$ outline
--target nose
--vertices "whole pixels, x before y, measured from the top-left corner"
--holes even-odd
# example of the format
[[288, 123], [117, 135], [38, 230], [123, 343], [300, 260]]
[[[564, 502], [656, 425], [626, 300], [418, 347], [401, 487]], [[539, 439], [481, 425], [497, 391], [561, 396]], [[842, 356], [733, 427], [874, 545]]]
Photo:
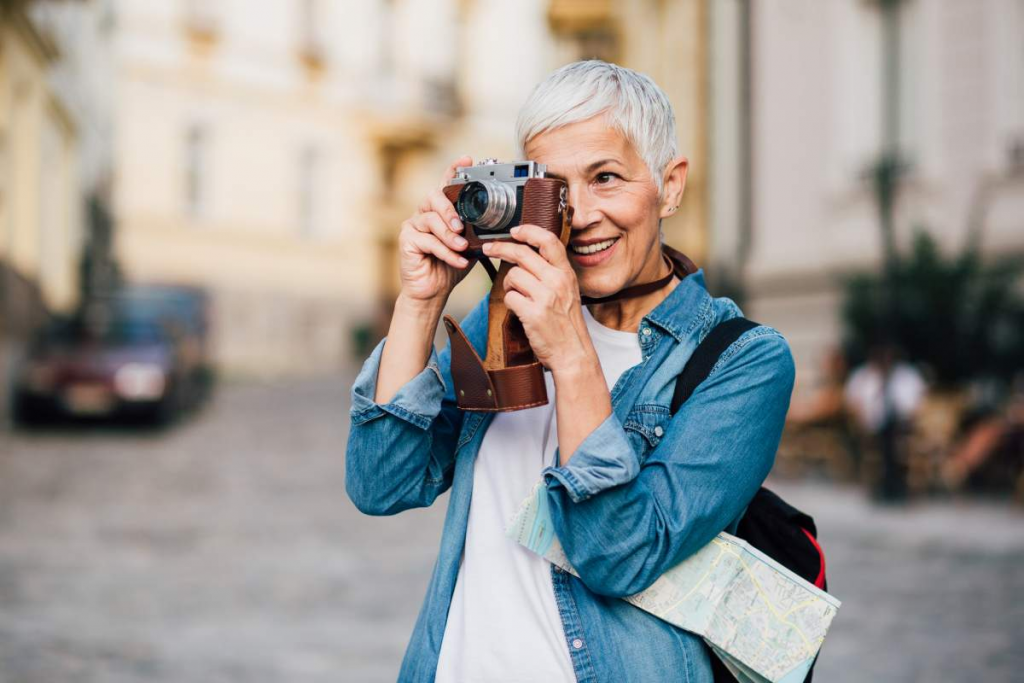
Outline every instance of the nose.
[[569, 205], [573, 207], [573, 213], [571, 227], [574, 230], [581, 230], [591, 225], [598, 219], [595, 215], [594, 206], [587, 194], [586, 190], [576, 185], [570, 184], [568, 193]]

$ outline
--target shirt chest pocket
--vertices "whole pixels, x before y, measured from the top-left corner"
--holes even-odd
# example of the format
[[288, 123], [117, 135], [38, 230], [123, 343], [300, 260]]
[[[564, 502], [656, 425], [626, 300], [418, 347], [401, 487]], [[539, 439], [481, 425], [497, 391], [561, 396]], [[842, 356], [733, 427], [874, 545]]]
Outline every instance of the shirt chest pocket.
[[667, 408], [656, 404], [635, 405], [627, 416], [623, 426], [628, 439], [634, 450], [638, 454], [641, 465], [645, 462], [650, 453], [656, 448], [663, 438], [671, 416]]

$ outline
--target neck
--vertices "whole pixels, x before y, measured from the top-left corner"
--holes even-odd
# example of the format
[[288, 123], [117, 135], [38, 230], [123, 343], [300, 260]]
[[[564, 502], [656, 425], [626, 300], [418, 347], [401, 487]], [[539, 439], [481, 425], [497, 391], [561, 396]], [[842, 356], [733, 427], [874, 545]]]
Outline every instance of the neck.
[[[655, 291], [645, 295], [632, 298], [621, 299], [599, 304], [591, 304], [587, 308], [595, 320], [606, 327], [622, 331], [634, 332], [638, 330], [641, 320], [670, 294], [680, 282], [679, 277], [674, 277], [667, 285]], [[663, 274], [650, 278], [652, 280], [663, 277]]]

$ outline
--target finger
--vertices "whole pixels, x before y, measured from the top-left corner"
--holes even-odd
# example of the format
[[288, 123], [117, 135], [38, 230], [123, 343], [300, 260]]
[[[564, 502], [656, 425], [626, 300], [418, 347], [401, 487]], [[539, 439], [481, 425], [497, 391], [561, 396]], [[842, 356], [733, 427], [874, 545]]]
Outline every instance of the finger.
[[412, 219], [413, 226], [421, 232], [428, 232], [434, 235], [450, 248], [457, 251], [463, 251], [468, 245], [467, 240], [461, 236], [452, 231], [441, 216], [434, 212], [429, 212], [417, 216]]
[[448, 185], [449, 181], [455, 177], [457, 167], [464, 167], [473, 165], [472, 157], [468, 155], [463, 155], [456, 159], [448, 166], [443, 175], [438, 189], [442, 189]]
[[553, 233], [536, 225], [525, 224], [512, 228], [511, 233], [514, 239], [537, 248], [546, 261], [558, 267], [571, 268], [565, 247]]
[[463, 225], [454, 206], [443, 191], [439, 190], [430, 194], [427, 199], [429, 210], [437, 213], [445, 220], [453, 231], [460, 232], [463, 230]]
[[521, 320], [529, 319], [531, 311], [530, 305], [530, 300], [522, 294], [515, 290], [507, 291], [504, 297], [504, 302], [506, 307]]
[[484, 252], [488, 256], [512, 263], [522, 267], [541, 280], [554, 275], [553, 271], [557, 269], [545, 260], [542, 255], [526, 244], [506, 242], [485, 242], [482, 248]]
[[431, 233], [420, 232], [418, 230], [411, 233], [410, 238], [410, 243], [422, 253], [431, 255], [456, 268], [463, 269], [469, 265], [469, 261], [465, 258], [450, 249]]
[[542, 291], [545, 287], [544, 283], [531, 273], [521, 267], [517, 266], [508, 271], [505, 276], [503, 284], [506, 294], [511, 291], [515, 291], [535, 301], [541, 300]]

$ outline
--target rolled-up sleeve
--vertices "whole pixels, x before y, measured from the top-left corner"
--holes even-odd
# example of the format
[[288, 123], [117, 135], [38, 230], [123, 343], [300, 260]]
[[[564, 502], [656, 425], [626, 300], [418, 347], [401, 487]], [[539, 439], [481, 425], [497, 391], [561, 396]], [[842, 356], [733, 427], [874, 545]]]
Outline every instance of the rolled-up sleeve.
[[630, 482], [640, 473], [639, 458], [629, 443], [618, 417], [613, 412], [582, 442], [565, 465], [545, 468], [543, 475], [549, 486], [562, 486], [574, 504], [587, 500], [601, 491]]
[[[450, 373], [450, 346], [439, 353], [432, 350], [425, 368], [400, 388], [391, 400], [382, 404], [374, 401], [385, 339], [376, 347], [359, 372], [351, 392], [350, 427], [346, 451], [346, 491], [357, 508], [367, 514], [388, 515], [410, 508], [428, 506], [451, 486], [457, 449], [457, 441], [464, 414], [457, 405]], [[486, 331], [486, 298], [464, 319], [463, 326], [472, 340]]]
[[662, 437], [641, 465], [618, 419], [609, 418], [589, 436], [565, 466], [545, 469], [545, 482], [554, 528], [569, 560], [585, 585], [598, 594], [619, 597], [632, 595], [649, 587], [659, 576], [702, 547], [741, 514], [771, 469], [789, 404], [794, 378], [793, 360], [785, 339], [771, 328], [755, 328], [726, 351], [712, 372], [674, 416], [666, 418]]
[[411, 423], [423, 429], [427, 429], [440, 410], [445, 392], [445, 382], [439, 366], [439, 358], [436, 350], [432, 349], [426, 367], [402, 387], [387, 404], [379, 404], [374, 401], [381, 358], [386, 340], [380, 342], [365, 362], [352, 388], [350, 417], [353, 425], [359, 425], [388, 414]]

